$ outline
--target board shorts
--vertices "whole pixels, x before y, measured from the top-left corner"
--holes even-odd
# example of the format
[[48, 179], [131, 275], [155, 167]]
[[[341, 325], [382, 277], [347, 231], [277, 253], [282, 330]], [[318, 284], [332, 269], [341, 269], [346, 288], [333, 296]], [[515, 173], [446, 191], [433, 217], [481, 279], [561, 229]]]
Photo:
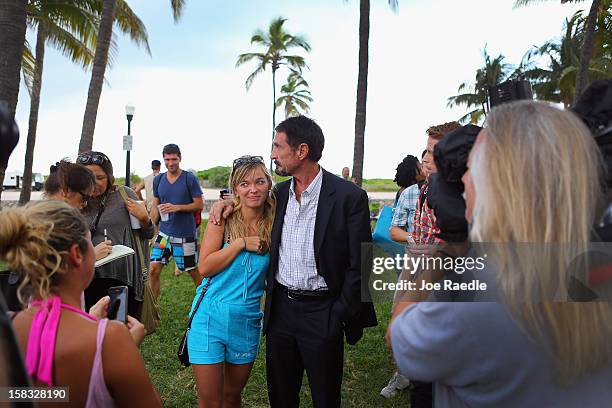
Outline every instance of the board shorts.
[[195, 237], [178, 238], [169, 236], [161, 232], [159, 232], [155, 239], [151, 252], [150, 261], [167, 265], [171, 257], [174, 258], [177, 268], [182, 272], [196, 269], [198, 264], [198, 243]]

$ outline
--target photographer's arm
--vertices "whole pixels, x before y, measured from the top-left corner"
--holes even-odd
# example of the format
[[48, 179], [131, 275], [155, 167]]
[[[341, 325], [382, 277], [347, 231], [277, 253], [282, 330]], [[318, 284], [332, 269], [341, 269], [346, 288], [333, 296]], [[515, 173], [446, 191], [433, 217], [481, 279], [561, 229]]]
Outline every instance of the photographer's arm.
[[390, 237], [393, 241], [404, 244], [409, 243], [414, 240], [412, 238], [412, 233], [406, 231], [402, 228], [401, 227], [391, 226], [390, 229]]

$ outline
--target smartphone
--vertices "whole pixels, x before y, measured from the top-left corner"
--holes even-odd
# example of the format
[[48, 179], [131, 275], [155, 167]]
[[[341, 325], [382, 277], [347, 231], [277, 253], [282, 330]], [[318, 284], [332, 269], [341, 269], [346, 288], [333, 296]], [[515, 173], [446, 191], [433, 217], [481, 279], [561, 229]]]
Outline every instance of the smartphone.
[[230, 189], [224, 189], [220, 190], [220, 197], [221, 199], [225, 199], [229, 197], [232, 193]]
[[128, 286], [116, 286], [109, 288], [108, 293], [110, 297], [110, 303], [108, 309], [108, 318], [112, 320], [116, 320], [127, 324], [127, 320]]

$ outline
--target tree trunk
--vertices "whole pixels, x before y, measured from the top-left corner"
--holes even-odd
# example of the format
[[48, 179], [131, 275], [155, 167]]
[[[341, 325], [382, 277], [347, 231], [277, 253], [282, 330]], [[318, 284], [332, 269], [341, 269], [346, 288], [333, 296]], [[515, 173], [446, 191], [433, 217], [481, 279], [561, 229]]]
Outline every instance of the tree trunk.
[[[275, 126], [276, 128], [275, 121], [276, 102], [275, 91], [275, 74], [276, 70], [273, 66], [272, 69], [272, 75], [273, 97], [273, 102], [272, 123], [272, 134], [271, 151], [273, 146], [272, 146], [275, 134]], [[273, 162], [271, 158], [270, 159], [270, 174], [274, 174], [273, 171]]]
[[355, 132], [353, 167], [352, 174], [356, 182], [360, 187], [362, 185], [364, 154], [364, 137], [366, 122], [367, 85], [368, 65], [369, 22], [370, 6], [370, 0], [360, 0], [359, 44], [359, 66], [356, 103]]
[[23, 205], [30, 201], [32, 184], [32, 178], [33, 156], [36, 138], [37, 126], [39, 110], [41, 91], [43, 69], [46, 37], [46, 29], [45, 24], [41, 22], [38, 26], [35, 61], [35, 68], [31, 99], [27, 140], [25, 162], [22, 180], [22, 186], [19, 200], [19, 204]]
[[601, 4], [601, 0], [593, 0], [586, 23], [584, 35], [584, 39], [581, 50], [580, 63], [576, 78], [576, 82], [574, 100], [574, 105], [585, 88], [588, 84], [588, 70], [593, 51], [594, 43], [594, 35], [597, 23], [597, 17]]
[[27, 0], [0, 0], [0, 100], [8, 104], [8, 108], [14, 117], [18, 97], [20, 78], [21, 62], [25, 39], [26, 27], [26, 10]]
[[[13, 117], [15, 113], [18, 98], [20, 79], [21, 61], [25, 39], [26, 27], [26, 10], [27, 0], [0, 0], [0, 104], [6, 104]], [[6, 167], [0, 165], [0, 197], [1, 199], [2, 188]]]
[[79, 147], [79, 153], [92, 150], [93, 140], [98, 108], [107, 64], [112, 32], [117, 4], [117, 0], [104, 0], [102, 14], [99, 27], [97, 44], [94, 57], [91, 80], [89, 87], [86, 109], [84, 114], [82, 132]]

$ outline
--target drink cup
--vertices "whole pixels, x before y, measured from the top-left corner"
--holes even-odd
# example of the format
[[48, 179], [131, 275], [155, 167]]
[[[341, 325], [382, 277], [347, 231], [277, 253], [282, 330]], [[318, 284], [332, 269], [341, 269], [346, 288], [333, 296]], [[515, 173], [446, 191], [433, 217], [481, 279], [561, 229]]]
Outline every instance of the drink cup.
[[[130, 220], [132, 229], [138, 229], [142, 228], [141, 224], [137, 217], [133, 216], [135, 215], [130, 214]], [[137, 201], [135, 202], [141, 205], [145, 202], [143, 201]]]
[[164, 212], [160, 209], [161, 204], [159, 205], [158, 206], [158, 210], [160, 215], [161, 221], [165, 222], [169, 220], [169, 214]]

